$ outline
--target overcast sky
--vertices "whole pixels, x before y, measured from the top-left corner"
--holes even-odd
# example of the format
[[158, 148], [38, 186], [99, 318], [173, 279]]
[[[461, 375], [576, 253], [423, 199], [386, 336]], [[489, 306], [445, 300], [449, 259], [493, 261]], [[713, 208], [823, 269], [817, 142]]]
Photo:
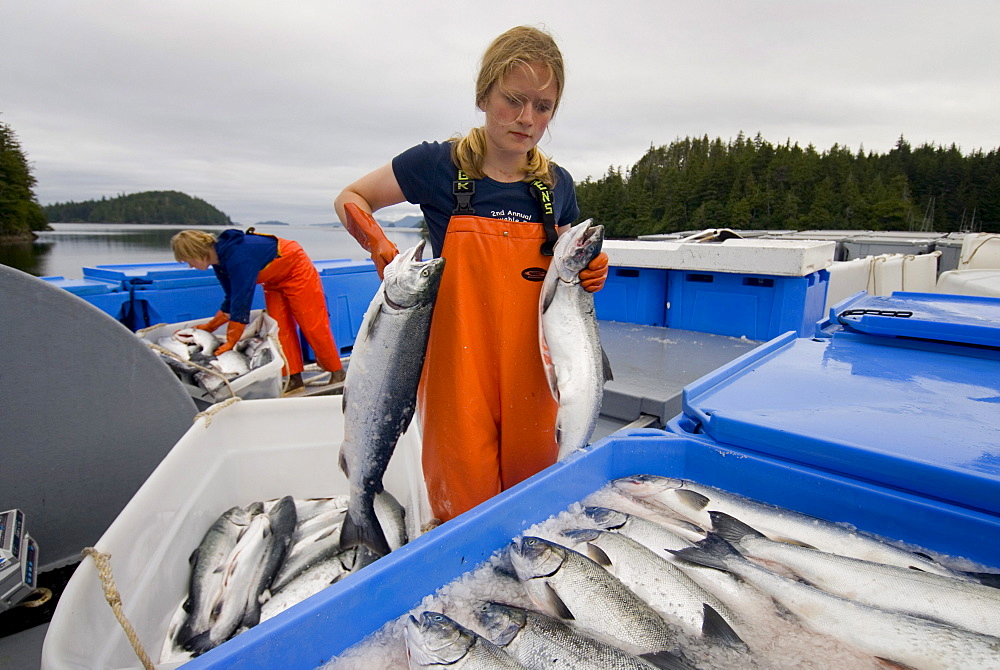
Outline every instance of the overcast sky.
[[[519, 4], [490, 0], [378, 2], [224, 0], [8, 0], [0, 13], [0, 119], [14, 128], [33, 167], [41, 204], [153, 190], [179, 190], [206, 200], [245, 225], [272, 219], [304, 224], [335, 221], [332, 200], [342, 187], [422, 140], [445, 139], [484, 121], [474, 106], [473, 89], [479, 56], [494, 36], [519, 23], [544, 27], [556, 37], [568, 67], [563, 103], [541, 147], [580, 180], [604, 176], [609, 166], [631, 167], [649, 148], [689, 136], [731, 139], [739, 133], [828, 150], [834, 143], [881, 153], [890, 150], [902, 133], [910, 143], [957, 144], [963, 152], [1000, 147], [1000, 5], [995, 0], [815, 2], [805, 0], [762, 2], [544, 0]], [[419, 211], [404, 204], [382, 212], [387, 220]]]

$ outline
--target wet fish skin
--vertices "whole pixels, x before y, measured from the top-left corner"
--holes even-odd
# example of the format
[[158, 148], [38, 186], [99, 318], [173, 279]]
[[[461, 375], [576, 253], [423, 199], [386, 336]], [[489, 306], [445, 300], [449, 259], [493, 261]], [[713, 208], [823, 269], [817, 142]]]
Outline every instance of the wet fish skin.
[[593, 295], [581, 287], [579, 274], [601, 250], [604, 234], [603, 226], [596, 225], [589, 219], [574, 226], [558, 238], [554, 248], [552, 261], [544, 279], [539, 304], [539, 337], [541, 354], [551, 392], [559, 405], [556, 426], [560, 460], [588, 443], [598, 420], [605, 381], [613, 379], [609, 361], [601, 345]]
[[219, 517], [207, 531], [199, 545], [190, 555], [191, 575], [189, 580], [188, 597], [183, 608], [188, 614], [175, 639], [179, 647], [186, 648], [191, 639], [210, 629], [212, 609], [221, 591], [224, 576], [223, 571], [226, 560], [249, 523], [250, 515], [245, 509], [237, 506], [232, 508]]
[[914, 615], [1000, 638], [1000, 591], [970, 579], [959, 579], [847, 557], [771, 540], [735, 518], [720, 512], [711, 512], [712, 520], [719, 534], [746, 556], [779, 563], [813, 585], [827, 592], [885, 610]]
[[341, 547], [346, 549], [363, 543], [379, 555], [386, 555], [391, 549], [374, 511], [374, 496], [383, 489], [382, 479], [398, 440], [409, 424], [416, 406], [416, 394], [425, 355], [432, 312], [444, 266], [444, 259], [420, 260], [425, 243], [421, 242], [400, 254], [385, 268], [383, 283], [368, 307], [353, 349], [344, 389], [345, 432], [340, 454], [340, 464], [350, 483], [350, 502], [341, 533]]
[[556, 619], [534, 611], [496, 602], [487, 602], [478, 608], [476, 615], [491, 640], [529, 670], [651, 670], [657, 666], [616, 647], [581, 634]]
[[270, 587], [287, 554], [296, 526], [296, 512], [294, 500], [290, 495], [282, 498], [266, 515], [271, 536], [265, 553], [253, 577], [247, 594], [246, 607], [241, 624], [249, 629], [259, 623], [262, 603], [270, 597]]
[[696, 637], [705, 637], [735, 648], [747, 649], [736, 629], [744, 623], [735, 612], [708, 591], [701, 587], [680, 568], [631, 538], [616, 532], [586, 529], [564, 531], [563, 535], [576, 544], [573, 548], [606, 568], [634, 592], [642, 597], [668, 620], [674, 622]]
[[199, 353], [205, 356], [209, 356], [214, 355], [215, 350], [221, 345], [221, 341], [212, 334], [204, 330], [196, 328], [184, 328], [175, 332], [172, 337], [178, 341], [184, 344], [195, 347], [194, 353]]
[[685, 480], [649, 475], [636, 475], [615, 480], [613, 484], [616, 489], [641, 502], [682, 515], [709, 531], [713, 528], [709, 511], [724, 512], [750, 525], [771, 539], [799, 544], [831, 553], [949, 576], [960, 576], [956, 572], [926, 557], [900, 548], [874, 537], [816, 517], [758, 502], [708, 486]]
[[561, 545], [534, 536], [526, 536], [510, 545], [510, 558], [516, 572], [532, 601], [545, 613], [574, 623], [587, 631], [622, 642], [640, 653], [674, 652], [678, 647], [678, 634], [646, 603], [606, 570], [591, 559]]
[[231, 638], [243, 621], [251, 591], [261, 564], [265, 561], [272, 538], [268, 514], [256, 513], [252, 518], [236, 545], [230, 553], [223, 569], [223, 583], [212, 607], [210, 628], [189, 639], [183, 647], [196, 656], [204, 653]]
[[328, 511], [316, 516], [297, 526], [285, 558], [273, 580], [271, 588], [272, 593], [277, 593], [291, 582], [314, 566], [324, 562], [341, 552], [339, 536], [342, 522], [346, 513], [346, 508], [341, 509], [332, 508]]
[[831, 636], [875, 657], [918, 670], [934, 670], [954, 668], [1000, 669], [1000, 639], [904, 614], [889, 612], [830, 594], [802, 582], [779, 575], [748, 560], [720, 536], [713, 533], [695, 547], [676, 551], [677, 557], [734, 573], [770, 595], [787, 610], [798, 616], [807, 627], [817, 632]]
[[419, 620], [411, 615], [406, 625], [405, 634], [410, 669], [447, 667], [456, 670], [524, 670], [524, 666], [516, 661], [496, 645], [441, 613], [426, 611], [420, 614]]
[[678, 566], [701, 587], [718, 598], [724, 599], [727, 603], [739, 603], [754, 597], [755, 591], [751, 587], [727, 572], [679, 560], [671, 551], [693, 546], [693, 542], [705, 539], [706, 533], [692, 523], [676, 519], [665, 520], [661, 523], [617, 510], [600, 507], [585, 507], [585, 513], [599, 528], [619, 533], [639, 543], [652, 551], [658, 556]]

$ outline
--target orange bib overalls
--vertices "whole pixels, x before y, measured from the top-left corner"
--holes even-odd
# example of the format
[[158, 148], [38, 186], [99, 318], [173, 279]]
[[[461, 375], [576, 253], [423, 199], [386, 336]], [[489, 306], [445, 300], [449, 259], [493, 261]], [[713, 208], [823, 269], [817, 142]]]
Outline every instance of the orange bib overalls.
[[541, 224], [460, 215], [450, 218], [441, 255], [447, 260], [434, 310], [419, 396], [423, 442], [423, 468], [433, 514], [445, 522], [556, 462], [555, 420], [558, 407], [549, 390], [539, 351], [538, 306], [543, 277], [551, 259], [540, 253], [540, 243], [547, 238]]
[[283, 373], [289, 375], [301, 373], [303, 369], [303, 357], [296, 326], [300, 329], [314, 352], [318, 363], [326, 371], [334, 371], [342, 368], [338, 349], [331, 331], [326, 302], [320, 277], [312, 262], [299, 244], [295, 241], [278, 238], [278, 256], [259, 272], [256, 282], [262, 284], [267, 312], [278, 323], [279, 339], [287, 365]]

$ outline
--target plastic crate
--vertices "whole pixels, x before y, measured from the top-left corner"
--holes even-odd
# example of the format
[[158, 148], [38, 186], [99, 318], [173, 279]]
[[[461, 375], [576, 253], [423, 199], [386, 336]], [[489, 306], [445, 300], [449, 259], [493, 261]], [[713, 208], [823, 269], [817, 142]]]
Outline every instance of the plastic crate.
[[601, 291], [593, 295], [597, 319], [656, 326], [666, 326], [667, 284], [667, 270], [650, 268], [611, 267], [605, 284]]
[[[996, 398], [1000, 398], [1000, 347], [981, 346], [982, 337], [997, 339], [1000, 322], [974, 324], [936, 322], [929, 307], [921, 318], [919, 304], [913, 304], [913, 320], [885, 315], [864, 315], [850, 329], [864, 327], [870, 334], [852, 333], [847, 325], [827, 338], [795, 338], [786, 333], [684, 388], [683, 419], [669, 423], [727, 446], [765, 454], [988, 513], [1000, 515], [1000, 427], [997, 423]], [[948, 341], [913, 340], [929, 333]]]
[[619, 477], [645, 473], [689, 479], [819, 517], [849, 523], [858, 528], [942, 552], [994, 565], [1000, 552], [1000, 516], [975, 512], [949, 504], [769, 457], [649, 429], [619, 433], [573, 455], [459, 517], [426, 534], [361, 571], [184, 665], [191, 670], [281, 668], [285, 670], [313, 670], [418, 605], [423, 598], [488, 559], [531, 525], [544, 521]]
[[124, 288], [121, 281], [93, 279], [86, 278], [80, 279], [67, 279], [62, 276], [48, 276], [41, 279], [60, 287], [79, 297], [124, 324], [128, 324], [131, 319], [131, 298], [128, 289]]
[[828, 270], [821, 270], [802, 277], [798, 277], [670, 270], [667, 282], [668, 304], [666, 323], [667, 327], [760, 340], [768, 340], [790, 330], [803, 337], [812, 336], [817, 320], [823, 317], [830, 274]]
[[[313, 261], [319, 273], [325, 296], [331, 329], [337, 346], [341, 354], [347, 354], [351, 351], [365, 313], [381, 282], [372, 260], [356, 261], [345, 259]], [[313, 351], [304, 337], [300, 337], [304, 357], [308, 360], [314, 359]]]

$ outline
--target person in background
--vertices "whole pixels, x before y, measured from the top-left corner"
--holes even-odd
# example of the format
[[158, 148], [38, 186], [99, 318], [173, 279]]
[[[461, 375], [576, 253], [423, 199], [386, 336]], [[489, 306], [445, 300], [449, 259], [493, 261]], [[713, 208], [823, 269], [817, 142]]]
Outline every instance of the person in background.
[[234, 229], [224, 230], [217, 239], [211, 234], [195, 230], [181, 231], [172, 238], [171, 244], [175, 259], [197, 269], [204, 270], [212, 267], [224, 291], [224, 299], [216, 315], [208, 322], [196, 327], [212, 332], [227, 323], [226, 340], [216, 351], [216, 355], [231, 350], [239, 340], [248, 322], [255, 284], [262, 284], [267, 312], [278, 324], [279, 340], [285, 359], [285, 374], [289, 377], [286, 391], [302, 387], [303, 356], [296, 326], [300, 329], [315, 354], [318, 364], [332, 375], [331, 382], [342, 382], [346, 376], [331, 329], [321, 279], [311, 260], [298, 243], [271, 235], [254, 233], [252, 228], [245, 233]]
[[[405, 200], [422, 207], [434, 255], [447, 259], [436, 303], [418, 399], [423, 439], [423, 467], [432, 509], [438, 519], [446, 521], [556, 462], [557, 452], [555, 433], [556, 403], [548, 387], [539, 349], [538, 322], [540, 288], [557, 236], [580, 216], [572, 177], [536, 148], [558, 106], [563, 91], [564, 69], [561, 52], [549, 33], [521, 25], [498, 36], [484, 53], [476, 84], [475, 103], [485, 114], [485, 125], [446, 142], [425, 142], [401, 153], [386, 164], [346, 187], [335, 200], [335, 209], [347, 229], [370, 254], [380, 273], [398, 252], [370, 212]], [[606, 280], [608, 259], [602, 252], [581, 275], [585, 289], [597, 292]]]

